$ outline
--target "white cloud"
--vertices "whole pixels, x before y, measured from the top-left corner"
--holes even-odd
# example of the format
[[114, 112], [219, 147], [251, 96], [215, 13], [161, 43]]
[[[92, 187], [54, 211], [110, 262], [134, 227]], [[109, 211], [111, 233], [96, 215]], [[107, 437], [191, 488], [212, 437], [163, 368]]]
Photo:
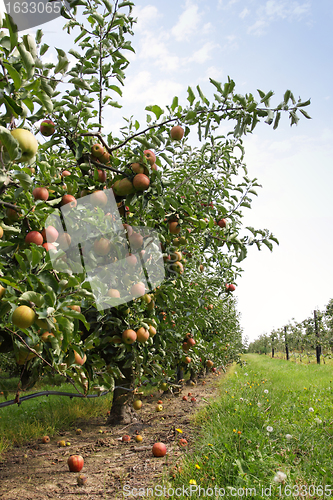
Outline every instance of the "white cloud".
[[213, 57], [213, 50], [218, 47], [220, 46], [212, 42], [208, 42], [204, 44], [202, 48], [194, 52], [194, 54], [190, 57], [189, 61], [192, 62], [199, 63], [197, 64], [202, 64]]
[[140, 51], [138, 53], [138, 57], [145, 60], [146, 59], [158, 66], [161, 70], [174, 71], [178, 69], [181, 63], [180, 58], [176, 55], [172, 55], [169, 51], [165, 42], [161, 40], [162, 34], [159, 38], [152, 34], [147, 34], [142, 40]]
[[246, 6], [239, 15], [239, 17], [243, 19], [247, 16], [248, 16], [250, 12], [248, 8], [247, 10]]
[[290, 2], [283, 0], [267, 0], [265, 5], [260, 6], [257, 10], [257, 19], [247, 30], [248, 34], [253, 34], [257, 36], [260, 36], [266, 33], [269, 25], [273, 22], [279, 20], [298, 21], [305, 16], [309, 16], [311, 12], [311, 4], [309, 1], [302, 3], [295, 1]]
[[139, 32], [146, 31], [152, 33], [154, 32], [156, 23], [162, 16], [162, 15], [154, 5], [148, 5], [144, 7], [135, 6], [133, 9], [133, 18], [137, 17], [137, 22], [134, 26], [135, 32]]
[[214, 27], [211, 22], [207, 22], [203, 27], [201, 31], [201, 34], [206, 35], [211, 35], [213, 31], [215, 31]]
[[172, 99], [175, 95], [178, 95], [185, 90], [184, 86], [178, 82], [170, 80], [169, 78], [157, 80], [155, 80], [154, 76], [150, 71], [144, 70], [129, 78], [128, 79], [126, 85], [123, 90], [123, 104], [136, 103], [143, 103], [145, 106], [155, 104], [162, 106], [164, 106], [171, 103]]
[[229, 8], [234, 4], [238, 2], [240, 0], [230, 0], [226, 2], [225, 0], [219, 0], [218, 3], [218, 8], [222, 8], [224, 9]]
[[187, 2], [187, 6], [184, 12], [180, 16], [178, 21], [176, 25], [172, 28], [171, 33], [176, 39], [178, 41], [187, 40], [192, 34], [197, 32], [201, 17], [201, 15], [198, 11], [198, 5], [192, 5]]

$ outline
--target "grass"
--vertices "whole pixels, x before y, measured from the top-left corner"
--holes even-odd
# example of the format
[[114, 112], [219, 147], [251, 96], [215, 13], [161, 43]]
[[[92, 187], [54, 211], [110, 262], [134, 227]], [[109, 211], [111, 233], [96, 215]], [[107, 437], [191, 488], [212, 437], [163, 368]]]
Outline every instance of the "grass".
[[[43, 396], [22, 402], [21, 405], [13, 405], [6, 407], [0, 409], [0, 457], [11, 448], [16, 445], [21, 445], [32, 440], [39, 439], [45, 435], [53, 436], [59, 432], [66, 430], [74, 426], [79, 421], [87, 421], [92, 418], [105, 414], [111, 407], [112, 395], [107, 395], [100, 398], [92, 399], [62, 397], [58, 396]], [[56, 387], [52, 384], [44, 384], [24, 393], [26, 395], [45, 390], [56, 390], [64, 392], [74, 392], [72, 385], [68, 384], [57, 385]], [[14, 399], [15, 394], [11, 394], [8, 399]], [[4, 397], [0, 396], [0, 402], [5, 401]]]
[[302, 364], [262, 355], [249, 354], [244, 356], [245, 367], [233, 366], [221, 383], [221, 398], [196, 415], [196, 424], [200, 429], [200, 436], [195, 444], [195, 452], [186, 456], [173, 481], [167, 480], [166, 485], [171, 488], [192, 486], [192, 498], [203, 498], [203, 490], [199, 493], [199, 487], [211, 493], [216, 488], [213, 498], [218, 488], [223, 488], [225, 497], [285, 498], [293, 497], [314, 498], [332, 498], [329, 492], [333, 487], [333, 474], [331, 462], [333, 431], [333, 375], [331, 363], [326, 365]]

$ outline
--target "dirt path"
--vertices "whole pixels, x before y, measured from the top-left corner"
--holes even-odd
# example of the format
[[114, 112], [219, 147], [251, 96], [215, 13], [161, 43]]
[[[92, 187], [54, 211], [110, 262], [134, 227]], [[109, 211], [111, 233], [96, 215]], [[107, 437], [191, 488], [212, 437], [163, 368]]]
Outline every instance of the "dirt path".
[[[156, 394], [143, 398], [143, 407], [138, 413], [143, 423], [135, 423], [125, 427], [121, 426], [108, 427], [104, 425], [107, 418], [103, 416], [93, 421], [77, 424], [82, 430], [82, 435], [76, 435], [75, 429], [60, 434], [51, 438], [50, 443], [30, 442], [26, 446], [13, 449], [0, 463], [0, 498], [4, 500], [43, 500], [50, 499], [75, 500], [82, 498], [89, 500], [123, 498], [122, 491], [128, 492], [134, 488], [144, 488], [161, 483], [161, 477], [169, 475], [174, 466], [179, 463], [186, 449], [191, 449], [191, 444], [198, 431], [191, 423], [191, 418], [200, 407], [207, 405], [210, 400], [218, 395], [217, 385], [221, 376], [211, 374], [194, 386], [185, 385], [179, 395], [168, 395]], [[80, 454], [84, 459], [84, 466], [81, 472], [88, 478], [86, 484], [80, 487], [76, 484], [79, 473], [69, 472], [67, 462], [68, 457], [73, 454]], [[152, 454], [152, 447], [155, 442], [164, 442], [167, 447], [167, 457], [155, 458]], [[160, 413], [155, 411], [158, 399], [163, 401], [163, 409]], [[119, 439], [125, 434], [131, 435], [131, 441], [127, 444]], [[63, 448], [57, 444], [60, 439], [70, 442], [70, 446]], [[189, 444], [183, 449], [178, 443], [180, 438], [185, 438]], [[134, 439], [137, 432], [143, 436], [143, 441], [139, 444]], [[183, 401], [184, 394], [188, 397], [188, 401]], [[195, 397], [196, 401], [191, 403], [191, 397]], [[175, 429], [182, 429], [181, 434]]]

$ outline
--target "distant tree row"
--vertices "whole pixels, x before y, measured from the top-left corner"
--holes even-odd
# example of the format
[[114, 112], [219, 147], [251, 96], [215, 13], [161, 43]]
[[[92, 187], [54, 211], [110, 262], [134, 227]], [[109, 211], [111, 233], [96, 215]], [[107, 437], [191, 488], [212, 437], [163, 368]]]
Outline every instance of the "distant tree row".
[[317, 354], [317, 360], [319, 355], [326, 355], [332, 352], [333, 348], [333, 299], [330, 300], [323, 311], [313, 311], [312, 315], [300, 322], [296, 322], [293, 318], [288, 324], [277, 329], [272, 330], [270, 334], [261, 334], [258, 339], [248, 345], [248, 352], [252, 353], [267, 354], [271, 353], [272, 357], [278, 352], [286, 352], [287, 357], [294, 352], [305, 354], [315, 349]]

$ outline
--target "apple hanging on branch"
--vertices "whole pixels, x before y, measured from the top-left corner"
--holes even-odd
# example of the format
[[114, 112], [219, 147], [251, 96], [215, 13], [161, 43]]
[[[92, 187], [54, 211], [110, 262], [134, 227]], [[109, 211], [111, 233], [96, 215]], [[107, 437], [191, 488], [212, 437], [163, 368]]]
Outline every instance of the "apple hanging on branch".
[[179, 125], [173, 126], [170, 132], [170, 136], [172, 140], [180, 141], [184, 136], [184, 129]]
[[12, 136], [18, 141], [22, 154], [18, 161], [23, 162], [29, 161], [36, 155], [38, 148], [38, 144], [37, 140], [33, 134], [29, 130], [20, 128], [16, 128], [11, 131]]
[[55, 125], [53, 121], [49, 119], [45, 119], [41, 122], [40, 127], [40, 132], [43, 136], [48, 137], [54, 134], [55, 130]]

